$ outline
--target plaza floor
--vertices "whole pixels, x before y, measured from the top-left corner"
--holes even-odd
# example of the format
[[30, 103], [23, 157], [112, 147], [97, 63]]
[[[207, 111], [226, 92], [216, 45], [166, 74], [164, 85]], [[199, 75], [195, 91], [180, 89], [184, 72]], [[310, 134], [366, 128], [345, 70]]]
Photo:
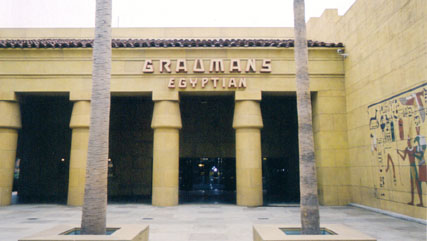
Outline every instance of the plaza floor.
[[[107, 224], [116, 224], [138, 223], [150, 225], [150, 241], [208, 241], [212, 240], [229, 241], [252, 241], [252, 225], [272, 223], [297, 224], [300, 220], [298, 207], [259, 207], [255, 208], [241, 207], [234, 205], [196, 205], [184, 205], [162, 208], [139, 204], [112, 204], [108, 206]], [[338, 223], [353, 227], [375, 238], [379, 241], [426, 241], [426, 225], [403, 220], [351, 206], [341, 206], [339, 207], [320, 207], [321, 223]], [[62, 205], [31, 205], [17, 204], [0, 208], [0, 241], [13, 241], [59, 224], [74, 224], [79, 225], [81, 214], [81, 208]]]

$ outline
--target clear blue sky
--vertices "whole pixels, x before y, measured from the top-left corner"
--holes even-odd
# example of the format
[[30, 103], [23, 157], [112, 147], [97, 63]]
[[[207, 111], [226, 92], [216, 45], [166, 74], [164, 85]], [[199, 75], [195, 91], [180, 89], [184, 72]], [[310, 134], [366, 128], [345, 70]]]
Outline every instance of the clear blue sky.
[[[293, 27], [293, 17], [292, 0], [218, 0], [214, 1], [194, 0], [113, 0], [113, 27], [244, 27]], [[0, 11], [0, 28], [37, 27], [94, 27], [95, 0], [0, 0], [1, 4]], [[327, 8], [337, 8], [342, 16], [356, 0], [306, 0], [306, 17], [318, 17]]]

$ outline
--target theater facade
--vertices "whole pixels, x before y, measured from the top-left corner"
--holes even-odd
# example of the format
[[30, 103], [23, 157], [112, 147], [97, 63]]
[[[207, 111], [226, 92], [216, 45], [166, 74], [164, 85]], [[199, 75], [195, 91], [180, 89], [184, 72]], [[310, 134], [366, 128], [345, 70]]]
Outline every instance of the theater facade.
[[[148, 28], [135, 29], [113, 28], [108, 192], [110, 201], [148, 203], [158, 206], [169, 206], [187, 203], [229, 203], [246, 206], [256, 206], [299, 202], [299, 178], [293, 28]], [[426, 169], [424, 153], [426, 149], [427, 61], [425, 38], [426, 9], [421, 7], [422, 0], [412, 1], [406, 5], [400, 0], [386, 6], [365, 0], [358, 0], [345, 15], [339, 16], [336, 10], [326, 10], [321, 17], [308, 21], [309, 68], [319, 194], [320, 203], [324, 205], [345, 205], [352, 203], [394, 212], [426, 220]], [[19, 202], [54, 202], [77, 206], [82, 205], [83, 200], [88, 136], [89, 132], [93, 29], [0, 29], [0, 205], [10, 205], [15, 190]], [[367, 25], [360, 17], [361, 12], [368, 16], [380, 16]]]

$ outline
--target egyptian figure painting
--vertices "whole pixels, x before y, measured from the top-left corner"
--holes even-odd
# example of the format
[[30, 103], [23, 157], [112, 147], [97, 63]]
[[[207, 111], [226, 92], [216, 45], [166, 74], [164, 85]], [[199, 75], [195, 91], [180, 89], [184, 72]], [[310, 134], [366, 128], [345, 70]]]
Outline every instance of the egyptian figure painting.
[[371, 145], [372, 170], [374, 181], [376, 198], [396, 202], [404, 203], [426, 208], [425, 200], [423, 200], [423, 193], [426, 197], [427, 169], [425, 161], [425, 154], [427, 146], [426, 140], [427, 128], [426, 114], [427, 108], [427, 82], [415, 87], [375, 103], [368, 106], [369, 125]]

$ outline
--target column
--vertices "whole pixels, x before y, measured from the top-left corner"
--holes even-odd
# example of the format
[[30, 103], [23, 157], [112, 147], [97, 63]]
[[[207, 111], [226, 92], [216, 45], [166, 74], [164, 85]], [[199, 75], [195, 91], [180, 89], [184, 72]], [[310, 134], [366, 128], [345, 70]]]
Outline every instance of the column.
[[154, 129], [153, 152], [153, 168], [152, 205], [157, 206], [173, 206], [178, 204], [179, 188], [179, 131], [182, 127], [179, 104], [178, 100], [155, 100], [152, 124], [152, 128]]
[[86, 168], [88, 147], [90, 116], [90, 101], [77, 101], [74, 102], [72, 114], [70, 122], [70, 127], [72, 130], [72, 138], [70, 158], [69, 179], [67, 204], [71, 206], [83, 206], [86, 172]]
[[11, 201], [12, 193], [13, 180], [15, 164], [17, 144], [18, 135], [18, 131], [21, 127], [21, 120], [19, 106], [18, 102], [6, 101], [0, 101], [0, 206], [10, 205]]
[[261, 145], [261, 133], [260, 131], [263, 125], [259, 100], [239, 100], [236, 98], [233, 127], [236, 131], [236, 179], [237, 205], [244, 206], [259, 206], [263, 204], [262, 179], [262, 168]]

